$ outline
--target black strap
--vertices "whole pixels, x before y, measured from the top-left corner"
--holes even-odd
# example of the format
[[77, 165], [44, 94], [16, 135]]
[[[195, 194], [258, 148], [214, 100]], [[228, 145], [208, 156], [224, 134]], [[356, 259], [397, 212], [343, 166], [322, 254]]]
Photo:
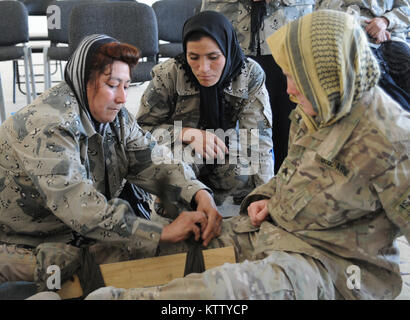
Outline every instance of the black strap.
[[192, 236], [186, 241], [188, 245], [188, 249], [185, 266], [184, 275], [185, 276], [191, 273], [201, 273], [205, 271], [205, 266], [204, 259], [202, 251], [202, 245], [200, 241], [195, 241], [194, 236]]
[[78, 275], [83, 292], [83, 299], [90, 293], [102, 287], [105, 287], [104, 279], [103, 278], [99, 265], [96, 263], [94, 255], [90, 252], [88, 247], [82, 247], [80, 253], [80, 267], [77, 271], [77, 275]]

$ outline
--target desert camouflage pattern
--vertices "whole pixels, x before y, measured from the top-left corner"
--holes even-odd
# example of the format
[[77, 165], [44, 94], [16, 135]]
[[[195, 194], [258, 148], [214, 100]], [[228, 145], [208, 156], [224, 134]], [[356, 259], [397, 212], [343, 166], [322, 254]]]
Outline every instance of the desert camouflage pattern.
[[[242, 201], [240, 216], [224, 220], [222, 236], [210, 242], [210, 247], [234, 244], [238, 264], [228, 264], [180, 279], [175, 280], [163, 286], [122, 290], [111, 288], [102, 289], [90, 298], [124, 299], [332, 299], [393, 299], [400, 293], [402, 284], [399, 268], [399, 252], [394, 240], [402, 234], [410, 241], [410, 115], [402, 109], [377, 86], [362, 97], [350, 114], [332, 126], [324, 128], [310, 135], [301, 117], [295, 112], [291, 113], [292, 123], [288, 156], [277, 175], [266, 184], [257, 188]], [[251, 225], [246, 213], [249, 203], [262, 199], [268, 199], [269, 218], [258, 228]], [[352, 267], [360, 271], [359, 283], [351, 282]]]
[[[265, 75], [260, 66], [254, 61], [249, 59], [238, 78], [231, 83], [224, 91], [224, 97], [232, 107], [232, 116], [229, 128], [243, 129], [247, 143], [244, 148], [239, 144], [229, 146], [230, 153], [241, 155], [245, 147], [246, 155], [256, 155], [256, 165], [248, 169], [249, 161], [238, 160], [236, 164], [231, 164], [227, 155], [224, 164], [215, 164], [214, 169], [206, 173], [211, 189], [229, 190], [238, 185], [249, 185], [251, 189], [268, 181], [274, 174], [272, 154], [272, 117], [269, 99], [265, 84]], [[188, 78], [183, 69], [175, 59], [170, 59], [153, 68], [151, 81], [143, 95], [136, 118], [140, 126], [154, 135], [161, 144], [174, 152], [174, 158], [178, 150], [175, 143], [181, 129], [185, 127], [198, 128], [200, 115], [200, 97], [199, 90], [189, 83]], [[197, 174], [203, 169], [204, 165], [195, 161], [190, 162], [183, 158], [185, 162], [189, 163]], [[166, 131], [170, 138], [164, 139], [163, 131]], [[236, 136], [236, 129], [231, 129]], [[240, 172], [250, 173], [244, 175]], [[243, 171], [238, 170], [243, 167]]]
[[[183, 163], [155, 165], [151, 159], [162, 155], [151, 134], [143, 132], [126, 108], [122, 108], [115, 120], [109, 125], [103, 135], [97, 133], [89, 119], [79, 107], [73, 94], [66, 83], [62, 82], [42, 95], [30, 105], [22, 109], [4, 122], [0, 128], [0, 243], [13, 244], [33, 248], [43, 242], [70, 242], [73, 230], [86, 238], [113, 244], [123, 243], [138, 251], [144, 252], [143, 256], [155, 255], [163, 225], [137, 217], [128, 202], [117, 198], [126, 179], [153, 194], [157, 193], [158, 187], [154, 180], [166, 177], [170, 184], [163, 186], [171, 199], [176, 199], [188, 207], [197, 191], [201, 189], [210, 190], [196, 179], [191, 168]], [[105, 164], [109, 182], [107, 187], [104, 182]]]
[[376, 1], [366, 0], [316, 0], [315, 10], [326, 9], [340, 10], [357, 16], [363, 28], [366, 26], [365, 20], [369, 20], [376, 17], [384, 17], [388, 19], [389, 23], [387, 29], [391, 34], [394, 41], [400, 39], [406, 41], [407, 33], [409, 31], [410, 21], [410, 2], [407, 0], [380, 0]]
[[[261, 55], [271, 55], [270, 50], [265, 40], [278, 29], [289, 22], [295, 20], [308, 13], [312, 12], [315, 4], [315, 0], [271, 0], [267, 6], [267, 15], [265, 16], [263, 25], [260, 31], [260, 35]], [[226, 16], [233, 25], [237, 35], [238, 40], [242, 49], [246, 55], [257, 55], [256, 50], [251, 51], [249, 48], [251, 40], [251, 17], [250, 13], [252, 0], [203, 0], [202, 3], [201, 11], [208, 10], [218, 11]]]

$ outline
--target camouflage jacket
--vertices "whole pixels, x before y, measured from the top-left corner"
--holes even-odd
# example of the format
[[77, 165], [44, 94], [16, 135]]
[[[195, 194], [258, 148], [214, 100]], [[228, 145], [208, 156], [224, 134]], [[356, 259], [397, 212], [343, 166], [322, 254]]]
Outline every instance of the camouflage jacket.
[[[267, 14], [264, 19], [264, 22], [260, 30], [260, 35], [261, 55], [271, 55], [270, 50], [265, 40], [283, 25], [313, 11], [315, 0], [271, 0], [267, 6]], [[212, 10], [217, 11], [225, 15], [232, 23], [237, 35], [241, 47], [246, 55], [256, 55], [256, 51], [249, 50], [251, 39], [251, 17], [250, 13], [252, 0], [203, 0], [202, 4], [201, 11], [208, 10]]]
[[[207, 188], [196, 179], [190, 167], [184, 164], [154, 165], [152, 161], [152, 151], [156, 142], [141, 130], [133, 117], [126, 109], [122, 108], [115, 120], [108, 126], [103, 136], [96, 132], [90, 120], [78, 106], [76, 99], [66, 83], [62, 82], [45, 93], [34, 102], [6, 120], [0, 128], [0, 242], [23, 244], [34, 247], [43, 242], [68, 242], [73, 230], [89, 238], [105, 241], [128, 241], [132, 247], [155, 251], [163, 228], [159, 224], [136, 217], [128, 202], [117, 198], [126, 179], [152, 193], [156, 193], [155, 178], [161, 175], [169, 175], [171, 182], [181, 190], [180, 195], [189, 204], [197, 190]], [[109, 191], [104, 184], [105, 170], [104, 160], [106, 164], [109, 182]]]
[[[232, 106], [231, 124], [229, 128], [245, 129], [247, 144], [247, 152], [256, 156], [258, 160], [254, 173], [255, 181], [261, 181], [257, 185], [267, 182], [273, 176], [272, 141], [272, 116], [269, 98], [265, 85], [265, 75], [259, 64], [249, 58], [241, 73], [224, 91], [224, 98]], [[174, 122], [179, 120], [183, 127], [198, 128], [200, 115], [200, 98], [199, 89], [190, 84], [184, 70], [175, 59], [170, 59], [152, 69], [152, 80], [143, 95], [140, 108], [137, 114], [137, 120], [143, 129], [150, 130], [156, 137], [155, 130], [164, 129], [169, 132], [171, 139], [168, 146], [175, 142], [178, 135], [175, 131]], [[230, 153], [241, 155], [241, 150], [235, 150], [235, 146], [229, 146]], [[237, 149], [241, 147], [238, 143]]]
[[375, 1], [365, 0], [317, 0], [316, 9], [327, 9], [342, 10], [352, 14], [356, 14], [360, 18], [361, 24], [364, 28], [367, 25], [364, 20], [369, 20], [376, 17], [385, 17], [389, 22], [387, 29], [393, 37], [404, 40], [406, 40], [407, 33], [410, 29], [410, 5], [409, 0], [379, 0]]
[[[311, 135], [307, 135], [307, 129], [300, 116], [293, 111], [288, 155], [276, 176], [268, 183], [255, 189], [242, 203], [241, 213], [245, 215], [248, 204], [259, 199], [270, 198], [268, 205], [270, 218], [260, 226], [260, 252], [275, 250], [303, 253], [320, 260], [328, 271], [338, 291], [347, 299], [392, 299], [401, 292], [401, 279], [399, 269], [399, 253], [394, 239], [403, 234], [410, 241], [410, 114], [401, 109], [377, 86], [362, 98], [351, 114], [334, 125], [320, 130]], [[348, 286], [349, 272], [355, 265], [360, 269], [360, 288]]]

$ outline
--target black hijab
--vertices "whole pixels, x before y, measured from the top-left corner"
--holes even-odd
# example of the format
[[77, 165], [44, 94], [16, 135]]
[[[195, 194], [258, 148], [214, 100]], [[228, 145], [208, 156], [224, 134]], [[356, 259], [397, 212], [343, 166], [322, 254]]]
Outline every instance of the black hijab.
[[245, 58], [237, 40], [236, 34], [232, 25], [224, 15], [214, 11], [204, 11], [187, 20], [184, 25], [183, 30], [183, 57], [179, 56], [184, 60], [186, 66], [186, 46], [187, 40], [192, 33], [199, 32], [203, 33], [215, 40], [225, 57], [226, 61], [225, 66], [220, 79], [216, 84], [210, 87], [201, 86], [193, 74], [190, 67], [186, 68], [187, 71], [200, 90], [200, 126], [204, 129], [216, 129], [220, 128], [224, 130], [228, 129], [228, 122], [226, 119], [227, 112], [223, 98], [223, 89], [227, 87], [235, 77], [239, 75], [244, 64]]

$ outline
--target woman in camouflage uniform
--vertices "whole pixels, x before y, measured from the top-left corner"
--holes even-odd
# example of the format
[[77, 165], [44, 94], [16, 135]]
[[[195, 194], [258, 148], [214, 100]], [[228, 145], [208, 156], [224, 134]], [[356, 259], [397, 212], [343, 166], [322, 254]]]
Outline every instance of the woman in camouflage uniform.
[[[187, 159], [188, 152], [184, 151], [184, 161], [190, 163], [196, 172], [198, 178], [214, 190], [215, 194], [229, 195], [234, 193], [235, 188], [243, 188], [242, 192], [249, 192], [259, 185], [268, 181], [273, 175], [271, 113], [268, 95], [265, 86], [265, 76], [259, 65], [250, 59], [245, 59], [231, 24], [223, 15], [212, 11], [200, 13], [186, 21], [183, 30], [183, 43], [184, 53], [174, 59], [170, 59], [155, 67], [152, 72], [153, 78], [143, 96], [137, 120], [141, 127], [155, 134], [169, 135], [164, 142], [176, 152], [178, 143], [187, 145], [189, 150], [194, 150], [199, 158]], [[245, 134], [246, 142], [242, 136], [239, 146], [236, 142], [237, 133], [241, 131]], [[233, 133], [227, 145], [223, 135], [229, 132]], [[176, 127], [175, 123], [180, 123], [180, 128]], [[215, 134], [208, 130], [214, 129]], [[249, 162], [248, 154], [252, 157]]]
[[[202, 235], [205, 244], [220, 232], [220, 217], [207, 187], [196, 179], [190, 167], [182, 163], [155, 165], [152, 159], [160, 149], [150, 135], [144, 133], [124, 106], [126, 99], [126, 91], [130, 83], [130, 70], [138, 61], [139, 53], [136, 48], [103, 35], [95, 35], [85, 38], [73, 54], [66, 67], [65, 80], [39, 97], [34, 103], [24, 108], [5, 121], [0, 128], [0, 282], [20, 280], [33, 281], [35, 262], [45, 268], [52, 264], [69, 264], [62, 260], [66, 251], [69, 257], [75, 247], [87, 245], [96, 253], [97, 264], [133, 258], [156, 255], [159, 242], [176, 242], [187, 238], [193, 231], [197, 240]], [[140, 207], [132, 208], [128, 202], [118, 198], [126, 179], [147, 191], [156, 194], [163, 188], [162, 194], [168, 194], [170, 199], [178, 200], [189, 208], [193, 202], [199, 211], [181, 213], [173, 223], [164, 226], [137, 216]], [[48, 250], [53, 259], [37, 262], [33, 254], [34, 249], [41, 247]], [[160, 178], [162, 182], [165, 176], [169, 185], [155, 183]], [[195, 223], [201, 223], [201, 229]]]
[[403, 234], [410, 241], [410, 114], [406, 112], [380, 88], [376, 85], [379, 75], [378, 65], [368, 45], [364, 32], [352, 16], [341, 12], [325, 10], [312, 13], [283, 27], [267, 39], [274, 57], [287, 77], [289, 94], [299, 103], [291, 115], [292, 120], [289, 152], [278, 174], [266, 184], [255, 189], [241, 204], [241, 216], [224, 221], [222, 235], [211, 242], [209, 246], [234, 245], [239, 263], [212, 268], [200, 274], [192, 274], [163, 286], [149, 288], [125, 290], [105, 289], [95, 292], [94, 297], [129, 299], [384, 299], [393, 299], [400, 293], [402, 284], [399, 266], [399, 254], [395, 240]]
[[297, 105], [288, 99], [289, 97], [286, 92], [286, 79], [272, 56], [266, 40], [271, 35], [284, 25], [300, 17], [313, 11], [315, 0], [203, 0], [201, 10], [213, 10], [224, 14], [231, 22], [236, 32], [240, 46], [246, 55], [250, 57], [259, 63], [266, 74], [266, 85], [269, 95], [272, 112], [272, 134], [275, 163], [275, 173], [277, 173], [287, 154], [290, 123], [289, 114]]

